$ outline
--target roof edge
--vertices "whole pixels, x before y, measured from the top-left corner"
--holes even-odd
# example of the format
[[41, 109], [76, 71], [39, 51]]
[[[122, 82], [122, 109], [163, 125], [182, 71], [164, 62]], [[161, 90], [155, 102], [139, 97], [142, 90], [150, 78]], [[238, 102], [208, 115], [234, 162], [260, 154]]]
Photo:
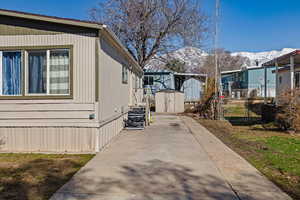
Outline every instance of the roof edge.
[[131, 61], [135, 66], [136, 69], [142, 73], [144, 72], [137, 62], [124, 46], [114, 32], [109, 29], [108, 26], [97, 22], [81, 20], [59, 17], [36, 14], [25, 12], [9, 10], [4, 9], [0, 9], [0, 15], [4, 15], [7, 16], [20, 18], [34, 20], [40, 21], [44, 21], [54, 23], [69, 25], [82, 27], [95, 29], [106, 32], [123, 52]]
[[120, 50], [123, 51], [123, 52], [131, 62], [134, 66], [136, 70], [143, 74], [144, 72], [140, 65], [138, 63], [135, 59], [124, 46], [117, 36], [116, 35], [107, 25], [102, 25], [102, 28], [100, 30], [102, 31], [112, 39]]
[[89, 28], [100, 29], [102, 26], [102, 24], [100, 23], [84, 20], [80, 20], [76, 19], [59, 17], [43, 15], [41, 14], [37, 14], [25, 12], [17, 11], [12, 10], [0, 9], [0, 15], [2, 15], [20, 18], [35, 20], [40, 21], [45, 21], [55, 23], [70, 25], [77, 26], [85, 27]]
[[281, 60], [285, 59], [291, 56], [300, 55], [300, 50], [296, 50], [294, 51], [293, 51], [287, 54], [285, 54], [281, 56], [275, 58], [269, 61], [262, 64], [262, 66], [275, 66], [275, 63], [280, 61]]

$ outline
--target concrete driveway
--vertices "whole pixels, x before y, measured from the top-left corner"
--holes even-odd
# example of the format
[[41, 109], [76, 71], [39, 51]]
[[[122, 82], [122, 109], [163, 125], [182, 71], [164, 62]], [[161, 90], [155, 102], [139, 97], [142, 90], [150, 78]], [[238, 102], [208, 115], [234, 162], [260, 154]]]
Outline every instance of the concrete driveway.
[[[106, 200], [227, 200], [244, 199], [253, 200], [269, 197], [268, 199], [290, 199], [285, 194], [259, 174], [267, 184], [263, 188], [267, 196], [261, 195], [251, 196], [251, 187], [244, 189], [248, 191], [247, 195], [238, 195], [245, 194], [235, 190], [235, 185], [230, 183], [236, 177], [232, 175], [236, 170], [229, 171], [229, 175], [224, 175], [224, 171], [221, 166], [227, 163], [217, 162], [219, 158], [213, 157], [209, 151], [214, 151], [206, 147], [201, 143], [210, 143], [218, 140], [212, 136], [213, 139], [203, 137], [202, 139], [193, 134], [193, 130], [202, 134], [211, 134], [199, 126], [193, 123], [190, 118], [183, 118], [173, 115], [154, 115], [154, 124], [142, 131], [123, 131], [121, 135], [107, 148], [103, 151], [99, 153], [50, 199], [53, 200], [89, 199]], [[221, 147], [226, 149], [225, 145], [218, 143], [218, 152]], [[237, 156], [234, 152], [229, 151], [232, 155]], [[281, 196], [271, 195], [275, 192]], [[229, 155], [225, 159], [231, 159]], [[256, 183], [256, 187], [261, 183]]]

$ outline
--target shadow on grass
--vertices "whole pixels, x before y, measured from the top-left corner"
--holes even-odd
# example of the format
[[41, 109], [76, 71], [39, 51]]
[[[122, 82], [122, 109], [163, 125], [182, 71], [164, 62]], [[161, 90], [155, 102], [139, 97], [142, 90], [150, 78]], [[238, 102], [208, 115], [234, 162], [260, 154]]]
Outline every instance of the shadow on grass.
[[57, 160], [55, 159], [34, 159], [19, 165], [7, 168], [7, 167], [0, 166], [0, 199], [28, 200], [31, 199], [49, 199], [53, 193], [57, 190], [71, 178], [82, 165], [72, 160], [68, 159]]
[[261, 119], [261, 117], [225, 117], [226, 120], [233, 126], [251, 126], [251, 130], [262, 131], [273, 131], [281, 133], [284, 132], [277, 126], [276, 126], [274, 122], [268, 123], [264, 123]]
[[225, 119], [229, 121], [233, 126], [247, 126], [259, 124], [263, 123], [261, 121], [261, 117], [225, 117]]

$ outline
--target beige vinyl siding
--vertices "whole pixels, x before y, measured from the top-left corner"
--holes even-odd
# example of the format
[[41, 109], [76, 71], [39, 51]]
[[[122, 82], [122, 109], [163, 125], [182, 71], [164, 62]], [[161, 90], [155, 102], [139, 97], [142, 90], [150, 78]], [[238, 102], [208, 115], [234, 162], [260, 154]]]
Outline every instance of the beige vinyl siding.
[[[124, 111], [128, 110], [130, 102], [130, 85], [129, 81], [127, 84], [122, 83], [122, 64], [128, 65], [128, 63], [120, 53], [110, 44], [102, 37], [100, 40], [100, 47], [99, 51], [100, 55], [99, 59], [100, 63], [99, 70], [99, 80], [100, 84], [99, 87], [99, 115], [100, 121], [104, 121], [112, 117], [116, 116], [120, 114]], [[131, 79], [130, 74], [127, 80]]]
[[87, 104], [61, 103], [60, 104], [58, 103], [53, 104], [49, 103], [36, 103], [34, 104], [26, 102], [27, 103], [14, 103], [16, 104], [8, 103], [0, 103], [0, 111], [3, 112], [30, 111], [94, 111], [94, 104]]
[[96, 151], [101, 151], [105, 146], [109, 144], [112, 139], [114, 138], [120, 133], [124, 126], [124, 120], [126, 115], [121, 115], [116, 119], [107, 124], [103, 125], [99, 130], [98, 134], [97, 139], [96, 139], [98, 143], [96, 143]]
[[[69, 45], [73, 46], [73, 99], [50, 99], [40, 100], [36, 99], [28, 100], [0, 100], [0, 126], [2, 126], [6, 123], [18, 126], [18, 121], [21, 123], [30, 123], [39, 122], [39, 125], [42, 125], [41, 119], [46, 127], [48, 123], [56, 122], [63, 119], [63, 121], [67, 127], [71, 122], [93, 123], [96, 121], [89, 119], [90, 115], [95, 113], [95, 44], [96, 38], [92, 37], [75, 34], [57, 34], [55, 35], [22, 35], [0, 36], [0, 47], [18, 47], [47, 46], [58, 46]], [[59, 125], [63, 125], [62, 121]], [[8, 113], [8, 107], [10, 110]]]
[[95, 146], [96, 128], [60, 128], [56, 127], [42, 128], [37, 127], [35, 128], [29, 128], [24, 127], [20, 128], [0, 128], [0, 140], [2, 141], [0, 144], [0, 151], [3, 152], [94, 152]]
[[18, 127], [0, 128], [0, 152], [46, 152], [50, 153], [53, 152], [59, 153], [63, 152], [74, 153], [92, 153], [100, 151], [114, 139], [121, 131], [124, 125], [125, 114], [123, 114], [108, 123], [105, 123], [99, 127], [56, 127], [55, 125], [52, 127]]

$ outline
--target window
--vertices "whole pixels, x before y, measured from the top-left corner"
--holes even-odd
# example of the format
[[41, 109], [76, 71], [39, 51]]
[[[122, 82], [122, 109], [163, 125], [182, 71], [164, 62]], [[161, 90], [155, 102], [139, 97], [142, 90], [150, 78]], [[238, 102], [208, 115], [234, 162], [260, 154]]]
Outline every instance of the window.
[[300, 88], [300, 72], [296, 72], [295, 75], [295, 86], [296, 88]]
[[59, 95], [60, 96], [71, 95], [70, 80], [70, 49], [42, 49], [40, 50], [25, 49], [13, 51], [0, 51], [0, 96], [55, 96]]
[[42, 94], [47, 95], [69, 95], [69, 84], [70, 80], [69, 75], [69, 50], [65, 49], [53, 49], [55, 50], [32, 51], [28, 51], [28, 74], [27, 78], [28, 84], [27, 92], [29, 95], [33, 94], [38, 95]]
[[141, 87], [142, 89], [142, 85], [141, 82], [142, 84], [141, 80], [142, 81], [141, 77], [137, 77], [138, 85], [139, 90]]
[[282, 84], [282, 76], [280, 76], [279, 79], [279, 84]]
[[28, 94], [47, 94], [47, 51], [31, 51], [33, 52], [28, 52]]
[[136, 75], [135, 78], [135, 89], [138, 89], [139, 87], [138, 82], [139, 80], [137, 79], [139, 79]]
[[65, 94], [69, 94], [70, 87], [69, 82], [70, 79], [69, 74], [69, 51], [65, 50], [52, 50], [54, 51], [50, 51], [50, 55], [49, 84], [49, 93], [52, 94], [60, 94], [58, 95]]
[[144, 79], [144, 85], [153, 85], [154, 83], [154, 77], [152, 76], [145, 76]]
[[22, 75], [21, 52], [19, 51], [0, 51], [0, 95], [5, 96], [17, 96], [21, 95], [22, 87], [21, 89]]
[[122, 83], [127, 84], [128, 82], [128, 70], [126, 66], [124, 64], [122, 67]]

